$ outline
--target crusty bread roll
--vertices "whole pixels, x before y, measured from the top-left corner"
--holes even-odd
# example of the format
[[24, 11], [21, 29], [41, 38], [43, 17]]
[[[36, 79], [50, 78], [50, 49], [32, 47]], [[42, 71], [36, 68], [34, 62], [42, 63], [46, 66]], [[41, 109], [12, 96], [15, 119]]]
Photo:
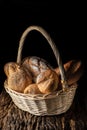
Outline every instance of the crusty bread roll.
[[55, 73], [56, 72], [50, 69], [47, 70], [41, 73], [37, 76], [36, 82], [38, 85], [39, 90], [43, 93], [50, 93], [54, 91], [56, 91], [56, 90], [58, 87], [59, 80], [58, 75]]
[[31, 84], [27, 86], [24, 90], [24, 94], [41, 94], [40, 89], [39, 91], [38, 85], [34, 83], [35, 84]]
[[57, 82], [53, 81], [55, 80], [51, 78], [52, 79], [48, 79], [39, 83], [38, 82], [38, 87], [40, 91], [44, 94], [48, 94], [56, 90], [58, 85]]
[[[72, 60], [68, 61], [68, 62], [64, 64], [64, 66], [66, 77], [68, 84], [69, 85], [70, 85], [78, 81], [82, 75], [83, 73], [84, 68], [82, 62], [79, 60]], [[59, 68], [57, 68], [53, 70], [55, 70], [55, 71], [58, 75], [60, 78], [60, 72]]]
[[8, 87], [18, 92], [23, 92], [26, 86], [27, 86], [32, 83], [32, 77], [29, 73], [28, 71], [27, 73], [27, 69], [26, 71], [21, 65], [20, 67], [17, 63], [13, 62], [8, 62], [10, 63], [5, 64], [4, 69], [6, 76], [7, 74], [7, 79]]
[[9, 77], [9, 75], [15, 72], [18, 66], [19, 65], [15, 62], [9, 62], [5, 64], [4, 67], [4, 71], [7, 77]]
[[23, 67], [28, 69], [31, 74], [32, 74], [34, 82], [36, 82], [36, 77], [42, 72], [52, 67], [46, 62], [48, 61], [45, 61], [45, 60], [35, 56], [31, 56], [33, 57], [27, 57], [23, 59], [22, 65]]

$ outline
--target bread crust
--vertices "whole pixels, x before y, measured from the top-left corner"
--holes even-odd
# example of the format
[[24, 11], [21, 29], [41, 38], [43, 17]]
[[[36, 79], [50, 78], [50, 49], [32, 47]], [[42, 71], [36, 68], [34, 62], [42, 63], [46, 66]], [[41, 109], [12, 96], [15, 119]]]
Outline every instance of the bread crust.
[[38, 85], [34, 83], [35, 84], [31, 84], [27, 86], [24, 90], [24, 94], [41, 94], [40, 89], [39, 91]]
[[35, 56], [31, 56], [33, 57], [27, 57], [23, 59], [22, 65], [24, 68], [28, 68], [27, 69], [31, 74], [33, 78], [33, 81], [36, 82], [36, 79], [38, 75], [42, 72], [46, 71], [47, 69], [52, 68], [45, 60]]
[[58, 75], [55, 73], [56, 72], [50, 69], [47, 70], [43, 72], [39, 74], [41, 75], [38, 75], [36, 82], [38, 85], [39, 90], [43, 93], [47, 93], [45, 94], [50, 93], [51, 93], [57, 90], [58, 88], [59, 80]]
[[7, 79], [8, 87], [18, 92], [23, 92], [26, 86], [27, 86], [32, 83], [32, 76], [26, 71], [28, 70], [24, 71], [26, 70], [21, 66], [20, 67], [17, 63], [11, 62], [10, 62], [6, 64], [4, 68], [4, 70], [7, 76]]
[[[64, 68], [66, 77], [68, 84], [69, 85], [70, 85], [76, 82], [80, 79], [83, 74], [84, 70], [84, 67], [81, 61], [79, 60], [72, 60], [68, 61], [68, 62], [64, 64]], [[60, 78], [60, 71], [58, 67], [54, 69], [55, 71], [58, 75]]]

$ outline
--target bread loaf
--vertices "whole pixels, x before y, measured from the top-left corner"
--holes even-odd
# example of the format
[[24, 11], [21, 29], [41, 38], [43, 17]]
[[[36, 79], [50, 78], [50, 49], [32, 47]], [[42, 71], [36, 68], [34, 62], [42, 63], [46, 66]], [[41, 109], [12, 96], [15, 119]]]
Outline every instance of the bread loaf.
[[27, 69], [26, 71], [21, 65], [20, 67], [17, 63], [13, 62], [8, 62], [10, 63], [5, 64], [4, 69], [6, 76], [7, 74], [7, 79], [8, 87], [18, 92], [23, 92], [26, 86], [27, 86], [32, 83], [32, 77], [29, 73], [28, 71], [27, 73]]
[[45, 60], [35, 56], [31, 56], [33, 57], [27, 57], [23, 59], [22, 65], [23, 67], [28, 69], [31, 74], [33, 78], [34, 82], [36, 82], [36, 79], [38, 75], [42, 72], [43, 72], [48, 69], [52, 67], [45, 61]]

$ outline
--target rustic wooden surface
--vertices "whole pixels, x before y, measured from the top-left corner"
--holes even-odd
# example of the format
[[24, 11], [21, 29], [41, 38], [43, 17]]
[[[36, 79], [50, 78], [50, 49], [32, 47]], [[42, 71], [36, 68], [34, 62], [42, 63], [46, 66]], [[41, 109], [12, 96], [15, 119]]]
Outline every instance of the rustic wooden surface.
[[87, 113], [85, 109], [84, 105], [82, 105], [78, 102], [78, 98], [76, 97], [75, 97], [72, 105], [70, 109], [64, 114], [53, 116], [44, 116], [44, 117], [32, 115], [32, 114], [25, 112], [17, 108], [12, 101], [10, 97], [5, 91], [4, 88], [0, 95], [0, 130], [87, 130]]

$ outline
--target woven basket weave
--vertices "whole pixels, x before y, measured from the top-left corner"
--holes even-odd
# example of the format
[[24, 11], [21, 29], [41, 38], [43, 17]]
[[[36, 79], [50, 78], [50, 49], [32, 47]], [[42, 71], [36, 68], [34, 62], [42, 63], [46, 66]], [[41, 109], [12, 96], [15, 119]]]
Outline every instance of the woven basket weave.
[[21, 39], [20, 39], [18, 51], [17, 58], [17, 63], [20, 64], [21, 64], [22, 51], [25, 39], [26, 39], [26, 37], [30, 31], [35, 30], [39, 32], [45, 37], [52, 49], [56, 59], [58, 66], [60, 70], [62, 85], [62, 90], [57, 91], [50, 94], [39, 94], [33, 95], [29, 94], [25, 94], [17, 92], [9, 88], [6, 83], [4, 85], [5, 89], [7, 92], [11, 97], [13, 101], [17, 107], [24, 111], [26, 111], [34, 115], [42, 116], [47, 115], [56, 115], [64, 113], [69, 109], [73, 101], [75, 94], [77, 86], [77, 83], [75, 83], [69, 87], [67, 83], [66, 76], [65, 77], [65, 72], [60, 55], [58, 50], [55, 44], [48, 33], [41, 27], [39, 26], [31, 26], [27, 28], [22, 35]]

